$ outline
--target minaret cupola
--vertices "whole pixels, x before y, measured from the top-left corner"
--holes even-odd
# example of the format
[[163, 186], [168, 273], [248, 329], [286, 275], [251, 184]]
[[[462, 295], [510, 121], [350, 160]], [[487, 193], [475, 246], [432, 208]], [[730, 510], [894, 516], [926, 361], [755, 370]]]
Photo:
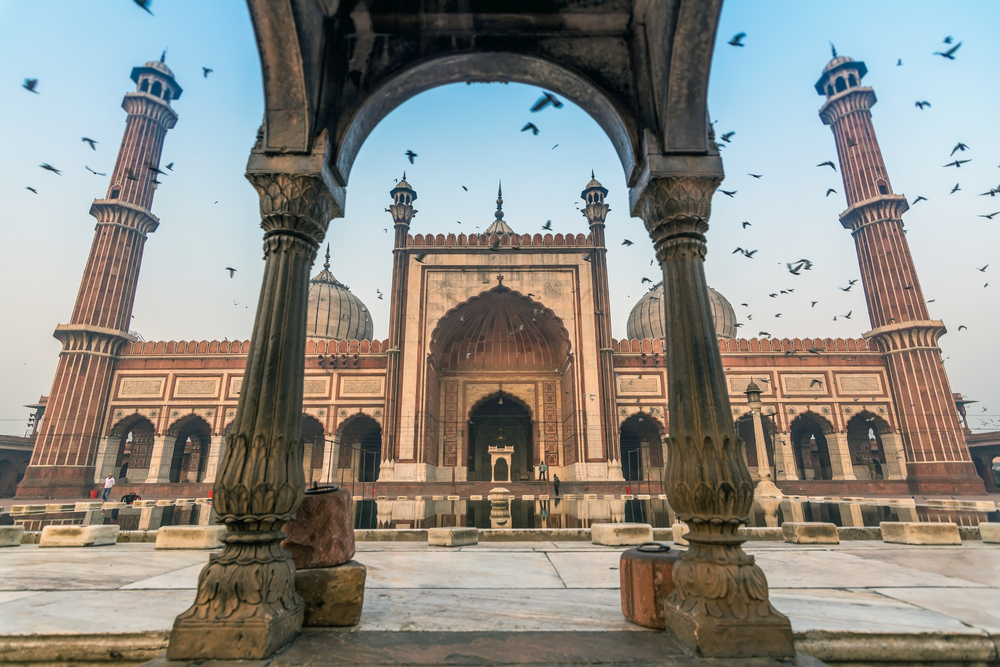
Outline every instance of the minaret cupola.
[[150, 95], [169, 104], [173, 100], [179, 99], [182, 93], [182, 88], [178, 85], [170, 68], [165, 65], [165, 50], [159, 61], [149, 61], [142, 66], [133, 68], [131, 78], [137, 85], [136, 92]]

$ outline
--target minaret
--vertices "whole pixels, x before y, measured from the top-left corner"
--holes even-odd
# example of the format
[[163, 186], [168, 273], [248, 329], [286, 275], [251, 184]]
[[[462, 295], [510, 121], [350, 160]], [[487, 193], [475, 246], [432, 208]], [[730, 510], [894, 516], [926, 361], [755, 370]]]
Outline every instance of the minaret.
[[59, 325], [53, 335], [63, 343], [45, 417], [41, 425], [30, 464], [17, 491], [18, 497], [81, 497], [94, 483], [95, 458], [107, 405], [115, 356], [125, 342], [135, 339], [128, 334], [145, 237], [157, 228], [159, 221], [150, 211], [158, 176], [160, 155], [166, 131], [174, 127], [177, 117], [169, 102], [180, 97], [182, 91], [162, 58], [131, 70], [137, 91], [126, 94], [122, 105], [127, 113], [126, 127], [106, 199], [95, 200], [89, 213], [97, 219], [95, 235], [69, 325]]
[[386, 380], [382, 459], [380, 477], [387, 480], [393, 475], [390, 462], [395, 460], [401, 428], [399, 408], [401, 397], [400, 354], [404, 336], [408, 273], [410, 257], [406, 250], [406, 246], [410, 223], [417, 212], [413, 207], [417, 194], [406, 180], [405, 171], [403, 177], [390, 192], [394, 202], [387, 210], [391, 214], [394, 224], [394, 240], [392, 281], [391, 285]]
[[892, 393], [897, 409], [911, 490], [924, 493], [984, 493], [982, 480], [977, 476], [963, 434], [937, 339], [947, 331], [942, 321], [930, 319], [903, 228], [901, 216], [909, 208], [905, 196], [894, 194], [874, 131], [870, 110], [877, 100], [873, 89], [859, 85], [867, 72], [866, 64], [834, 54], [814, 88], [827, 99], [818, 113], [826, 125], [830, 125], [835, 138], [848, 207], [839, 217], [844, 227], [853, 232], [872, 329], [864, 337], [876, 339], [885, 353]]
[[595, 307], [595, 327], [599, 352], [600, 403], [601, 411], [602, 436], [606, 447], [609, 466], [609, 478], [619, 480], [623, 479], [621, 470], [619, 434], [616, 407], [616, 392], [611, 341], [610, 299], [604, 230], [606, 217], [611, 208], [604, 202], [608, 191], [596, 179], [592, 170], [592, 178], [580, 195], [586, 204], [582, 212], [588, 221], [594, 248], [590, 259]]

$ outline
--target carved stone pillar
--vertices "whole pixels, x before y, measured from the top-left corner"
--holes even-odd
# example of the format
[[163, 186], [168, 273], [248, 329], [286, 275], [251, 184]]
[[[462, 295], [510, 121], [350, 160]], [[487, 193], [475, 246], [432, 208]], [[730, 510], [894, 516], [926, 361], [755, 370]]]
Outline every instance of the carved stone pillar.
[[208, 458], [205, 469], [204, 483], [214, 483], [224, 451], [227, 436], [224, 435], [220, 436], [211, 436], [208, 454]]
[[149, 472], [145, 480], [145, 484], [154, 484], [169, 483], [169, 478], [170, 466], [174, 448], [176, 441], [176, 437], [168, 436], [155, 436], [151, 455]]
[[665, 335], [670, 423], [667, 468], [667, 496], [679, 519], [690, 525], [689, 549], [682, 554], [674, 569], [675, 588], [665, 605], [666, 627], [701, 657], [794, 656], [790, 622], [769, 603], [767, 580], [753, 558], [743, 552], [738, 527], [748, 522], [754, 491], [742, 452], [744, 444], [735, 431], [704, 271], [704, 263], [711, 197], [723, 177], [715, 174], [698, 176], [681, 175], [650, 179], [638, 198], [636, 209], [644, 221], [663, 271], [665, 295]]
[[832, 433], [827, 435], [828, 450], [831, 463], [832, 473], [832, 479], [837, 480], [856, 480], [853, 467], [848, 439], [845, 433]]
[[222, 553], [214, 554], [200, 574], [195, 604], [176, 618], [167, 654], [169, 660], [223, 659], [263, 659], [292, 639], [303, 625], [303, 602], [294, 589], [295, 569], [289, 553], [280, 547], [281, 527], [293, 518], [304, 493], [301, 427], [309, 272], [336, 205], [319, 174], [251, 173], [247, 177], [260, 195], [265, 263], [264, 276], [237, 411], [214, 487], [214, 507], [227, 532]]

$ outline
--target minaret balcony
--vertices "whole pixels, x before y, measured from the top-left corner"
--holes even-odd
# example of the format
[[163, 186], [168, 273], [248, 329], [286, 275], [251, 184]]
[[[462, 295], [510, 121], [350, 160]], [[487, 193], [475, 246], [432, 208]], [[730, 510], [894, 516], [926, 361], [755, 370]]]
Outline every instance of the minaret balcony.
[[905, 196], [892, 194], [888, 195], [882, 195], [866, 200], [857, 202], [841, 213], [839, 217], [843, 226], [855, 233], [865, 226], [889, 220], [900, 220], [902, 215], [910, 208]]
[[825, 125], [831, 125], [842, 118], [852, 113], [869, 110], [877, 102], [877, 98], [872, 87], [854, 87], [838, 93], [827, 99], [818, 112]]
[[159, 219], [143, 207], [118, 199], [95, 199], [89, 213], [96, 218], [99, 225], [106, 225], [119, 226], [132, 231], [137, 232], [145, 236], [155, 231], [159, 224]]
[[889, 354], [917, 349], [939, 350], [938, 339], [948, 331], [942, 320], [916, 320], [906, 322], [895, 322], [872, 330], [862, 334], [865, 339], [876, 339], [885, 352]]

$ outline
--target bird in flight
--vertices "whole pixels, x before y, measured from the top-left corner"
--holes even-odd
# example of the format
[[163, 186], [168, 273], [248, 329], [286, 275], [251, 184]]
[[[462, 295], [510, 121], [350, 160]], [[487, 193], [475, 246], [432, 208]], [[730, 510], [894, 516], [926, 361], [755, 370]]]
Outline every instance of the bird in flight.
[[927, 197], [919, 196], [914, 199], [914, 200], [911, 204], [911, 206], [921, 201], [928, 201]]
[[845, 288], [842, 287], [838, 289], [842, 290], [840, 291], [848, 292], [852, 289], [853, 285], [854, 284], [850, 284]]
[[721, 190], [722, 189], [718, 190], [723, 194], [727, 195], [731, 198], [738, 192], [736, 191], [729, 191]]
[[818, 301], [811, 301], [811, 308], [814, 308]]
[[958, 327], [958, 331], [965, 330], [967, 330], [967, 326], [963, 325], [961, 325]]
[[992, 188], [987, 192], [981, 193], [977, 196], [984, 196], [988, 195], [992, 197], [996, 196], [997, 193], [1000, 192], [1000, 186], [997, 187], [999, 188]]
[[538, 112], [550, 105], [557, 109], [563, 106], [562, 102], [552, 94], [546, 91], [543, 91], [543, 95], [533, 105], [530, 110], [532, 112]]
[[383, 297], [383, 293], [378, 289], [376, 289], [377, 294], [377, 298], [380, 300], [384, 300]]
[[976, 267], [978, 271], [983, 272], [985, 272], [989, 265], [990, 264], [988, 264], [981, 268], [977, 267]]
[[531, 130], [533, 134], [537, 136], [540, 130], [534, 124], [529, 122], [525, 124], [525, 125], [521, 130], [522, 133], [528, 130]]
[[205, 67], [202, 67], [203, 73], [203, 77], [207, 79], [208, 75], [214, 71], [213, 69]]
[[149, 8], [153, 0], [133, 0], [136, 4], [147, 12], [151, 15], [153, 15]]
[[234, 278], [234, 274], [237, 270], [234, 268], [230, 267], [226, 267], [225, 270], [229, 272], [230, 276], [230, 278]]
[[165, 172], [161, 171], [158, 167], [152, 164], [148, 164], [150, 165], [147, 165], [147, 169], [152, 172], [159, 175], [166, 175]]
[[901, 66], [903, 65], [902, 60], [903, 59], [898, 59], [897, 62], [896, 66]]
[[851, 319], [851, 316], [853, 312], [852, 310], [847, 313], [847, 314], [843, 316], [846, 319]]
[[127, 168], [126, 172], [126, 176], [127, 180], [137, 181], [139, 180], [131, 168]]
[[836, 168], [833, 162], [828, 160], [829, 161], [826, 161], [816, 165], [817, 167], [828, 166], [836, 172]]
[[742, 228], [744, 229], [753, 224], [748, 221], [744, 221], [740, 224], [742, 224]]
[[953, 194], [958, 191], [960, 191], [959, 183], [956, 183], [954, 187], [951, 190], [949, 194]]
[[731, 143], [731, 138], [735, 133], [735, 131], [731, 131], [726, 133], [722, 134], [720, 138], [724, 141], [728, 143]]
[[827, 197], [831, 194], [836, 193], [838, 192], [836, 190], [832, 188], [828, 188], [828, 189], [825, 196]]
[[755, 177], [753, 178], [760, 180], [758, 179], [762, 178], [762, 174], [758, 174], [748, 173], [751, 177]]
[[551, 150], [553, 150], [559, 146], [559, 144], [558, 143], [554, 145]]
[[977, 217], [982, 217], [988, 219], [988, 220], [992, 220], [994, 216], [1000, 214], [1000, 211], [985, 215], [980, 215]]
[[32, 79], [26, 78], [21, 86], [30, 92], [37, 94], [39, 94], [36, 88], [38, 83], [38, 79]]
[[94, 144], [99, 143], [94, 140], [86, 137], [82, 137], [81, 140], [83, 142], [88, 143], [91, 148], [96, 151], [96, 146]]
[[933, 106], [927, 101], [917, 101], [916, 103], [915, 101], [915, 106], [921, 110], [923, 110], [925, 106], [928, 107]]
[[418, 155], [414, 152], [411, 150], [407, 150], [405, 154], [408, 158], [411, 164], [414, 164], [414, 160]]
[[759, 251], [755, 249], [751, 251], [738, 247], [730, 254], [736, 254], [737, 252], [741, 253], [746, 257], [752, 259], [754, 254]]
[[741, 32], [733, 36], [731, 40], [727, 43], [730, 45], [739, 47], [743, 47], [746, 45], [741, 42], [746, 37], [746, 33]]
[[771, 335], [769, 332], [763, 331], [759, 331], [758, 336], [771, 337]]
[[968, 163], [972, 159], [967, 159], [965, 160], [957, 160], [942, 166], [946, 168], [946, 167], [955, 166], [956, 168], [960, 168], [962, 164]]
[[26, 189], [36, 194], [38, 194], [38, 191], [34, 188], [30, 186], [26, 186]]
[[165, 168], [171, 171], [173, 171], [174, 162], [172, 162], [165, 165]]
[[[950, 49], [944, 52], [934, 52], [933, 55], [938, 55], [943, 57], [949, 60], [955, 60], [955, 53], [961, 46], [963, 42], [960, 42], [954, 46]], [[950, 44], [950, 41], [946, 41], [945, 43]]]
[[628, 239], [624, 239], [621, 245], [624, 246], [630, 246], [634, 245], [633, 242]]
[[650, 279], [646, 277], [643, 277], [641, 281], [641, 284], [647, 283], [651, 283], [654, 282]]
[[424, 258], [426, 257], [426, 253], [417, 254], [414, 258], [416, 262], [423, 264], [424, 262]]
[[61, 171], [58, 169], [52, 166], [47, 163], [43, 163], [39, 166], [46, 170], [53, 172], [58, 175], [61, 175]]
[[543, 230], [550, 231], [552, 230], [552, 222], [551, 220], [547, 220], [547, 221], [542, 227]]
[[962, 142], [958, 142], [949, 155], [953, 156], [956, 151], [961, 151], [963, 152], [970, 148]]
[[96, 175], [101, 176], [106, 176], [106, 173], [101, 173], [97, 172], [89, 167], [89, 166], [85, 165], [85, 169], [90, 172]]

